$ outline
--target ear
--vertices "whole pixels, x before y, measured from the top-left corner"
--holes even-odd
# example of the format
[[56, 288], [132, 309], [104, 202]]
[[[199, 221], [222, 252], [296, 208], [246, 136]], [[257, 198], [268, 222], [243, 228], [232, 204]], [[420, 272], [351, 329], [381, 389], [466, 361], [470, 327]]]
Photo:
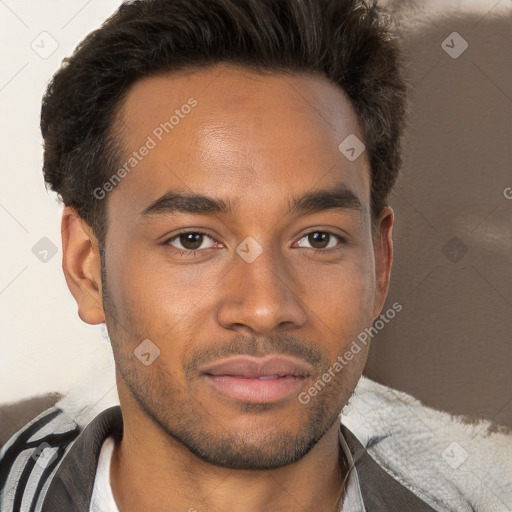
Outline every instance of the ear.
[[373, 240], [375, 259], [376, 283], [375, 297], [373, 317], [375, 320], [381, 312], [388, 292], [393, 260], [393, 249], [392, 232], [394, 224], [394, 211], [389, 207], [384, 207], [376, 221], [376, 223]]
[[91, 228], [78, 214], [72, 207], [65, 207], [63, 211], [61, 229], [63, 252], [62, 266], [67, 284], [78, 305], [78, 314], [83, 322], [94, 325], [105, 322], [105, 316], [102, 302], [101, 279], [101, 267], [98, 242]]

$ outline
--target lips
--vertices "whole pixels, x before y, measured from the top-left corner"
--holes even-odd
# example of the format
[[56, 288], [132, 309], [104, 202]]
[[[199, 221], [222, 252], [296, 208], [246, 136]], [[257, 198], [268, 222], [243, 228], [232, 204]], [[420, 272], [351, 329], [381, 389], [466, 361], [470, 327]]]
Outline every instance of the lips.
[[311, 373], [311, 365], [299, 359], [282, 356], [274, 356], [261, 359], [244, 356], [238, 356], [200, 368], [203, 379], [217, 392], [234, 400], [251, 403], [267, 403], [276, 402], [287, 398], [300, 390]]
[[310, 375], [311, 365], [298, 359], [282, 356], [274, 356], [262, 359], [254, 358], [246, 356], [239, 356], [212, 364], [201, 369], [201, 373], [216, 376], [236, 376], [242, 378], [257, 378], [268, 379], [289, 376], [306, 378]]

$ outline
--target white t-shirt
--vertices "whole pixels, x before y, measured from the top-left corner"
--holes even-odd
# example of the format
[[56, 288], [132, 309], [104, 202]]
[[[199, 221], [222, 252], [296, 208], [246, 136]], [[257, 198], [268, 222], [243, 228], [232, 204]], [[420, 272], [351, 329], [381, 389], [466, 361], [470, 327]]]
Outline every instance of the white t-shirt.
[[[113, 437], [108, 437], [104, 442], [100, 453], [91, 501], [90, 512], [120, 512], [114, 499], [110, 482], [110, 467], [113, 450], [115, 446], [115, 441]], [[342, 512], [366, 512], [363, 502], [356, 467], [350, 473], [342, 508]], [[339, 439], [341, 448], [350, 465], [353, 465], [352, 456], [340, 429], [339, 434]]]
[[104, 441], [100, 452], [91, 501], [90, 512], [120, 512], [114, 499], [110, 482], [110, 468], [112, 455], [115, 445], [115, 439], [111, 436]]

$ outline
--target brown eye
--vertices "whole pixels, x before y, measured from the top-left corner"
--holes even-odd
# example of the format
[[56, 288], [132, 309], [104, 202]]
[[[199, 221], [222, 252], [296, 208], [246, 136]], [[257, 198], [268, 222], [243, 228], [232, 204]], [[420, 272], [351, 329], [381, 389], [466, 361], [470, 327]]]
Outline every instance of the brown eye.
[[304, 245], [304, 242], [299, 242], [300, 247], [310, 248], [316, 250], [322, 250], [335, 249], [337, 245], [342, 245], [345, 241], [345, 239], [339, 235], [328, 231], [313, 231], [301, 237], [301, 241], [305, 239], [308, 245]]
[[215, 242], [211, 236], [206, 233], [200, 232], [189, 232], [179, 233], [165, 242], [165, 244], [169, 246], [172, 251], [185, 255], [190, 253], [190, 255], [198, 253], [215, 246]]
[[184, 249], [191, 250], [197, 250], [201, 246], [203, 241], [204, 235], [197, 233], [187, 233], [179, 235], [179, 240]]
[[331, 235], [329, 233], [321, 232], [313, 232], [308, 235], [308, 241], [314, 249], [323, 249], [327, 247]]

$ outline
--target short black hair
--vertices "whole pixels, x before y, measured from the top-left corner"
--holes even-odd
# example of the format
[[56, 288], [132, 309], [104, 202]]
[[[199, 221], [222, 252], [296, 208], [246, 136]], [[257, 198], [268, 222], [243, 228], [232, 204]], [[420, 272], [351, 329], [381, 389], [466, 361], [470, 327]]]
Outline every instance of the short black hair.
[[385, 205], [401, 166], [401, 143], [407, 109], [406, 84], [402, 78], [399, 39], [391, 18], [375, 1], [355, 0], [141, 0], [125, 3], [98, 29], [89, 34], [63, 63], [50, 82], [42, 101], [41, 126], [44, 143], [44, 176], [46, 183], [67, 206], [73, 207], [92, 228], [101, 244], [105, 239], [107, 226], [106, 201], [97, 198], [93, 191], [104, 184], [121, 163], [120, 143], [114, 129], [117, 110], [132, 85], [143, 77], [198, 67], [206, 67], [221, 63], [228, 63], [266, 72], [297, 72], [323, 75], [344, 91], [357, 115], [366, 148], [371, 174], [371, 213], [374, 220]]

